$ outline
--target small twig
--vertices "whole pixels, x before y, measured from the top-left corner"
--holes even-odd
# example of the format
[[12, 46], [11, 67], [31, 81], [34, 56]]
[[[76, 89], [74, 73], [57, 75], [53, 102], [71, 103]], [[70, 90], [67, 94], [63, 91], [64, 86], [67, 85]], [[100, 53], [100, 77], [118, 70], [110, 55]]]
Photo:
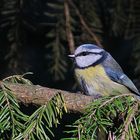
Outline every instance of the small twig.
[[[78, 140], [81, 140], [80, 129], [78, 125]], [[80, 127], [81, 127], [81, 126], [80, 125]]]
[[134, 104], [132, 108], [132, 112], [130, 113], [128, 117], [124, 123], [125, 124], [124, 127], [121, 138], [119, 139], [121, 140], [125, 140], [126, 136], [126, 135], [128, 132], [128, 128], [133, 119], [133, 118], [135, 114], [138, 109], [138, 103]]
[[115, 140], [115, 136], [114, 133], [113, 133], [110, 131], [109, 130], [108, 140]]
[[105, 102], [101, 105], [98, 107], [100, 108], [104, 106], [110, 102], [111, 102], [116, 99], [120, 97], [131, 96], [133, 96], [132, 93], [128, 93], [130, 94], [124, 94], [115, 96]]
[[[100, 42], [99, 40], [93, 31], [92, 32], [91, 30], [86, 23], [83, 17], [80, 13], [78, 9], [74, 3], [73, 4], [72, 0], [68, 0], [69, 2], [75, 10], [77, 15], [78, 15], [79, 18], [81, 23], [83, 26], [87, 31], [93, 38], [99, 47], [103, 48], [103, 47]], [[93, 30], [93, 28], [91, 29]]]
[[75, 47], [73, 46], [75, 46], [73, 34], [71, 28], [70, 18], [70, 14], [68, 2], [69, 1], [65, 0], [64, 3], [64, 10], [66, 21], [66, 33], [69, 46], [71, 54], [72, 53], [73, 53], [75, 49]]
[[[98, 109], [102, 108], [102, 107], [116, 99], [120, 97], [130, 96], [134, 96], [130, 93], [129, 94], [125, 94], [117, 95], [113, 97], [106, 101], [98, 107]], [[89, 116], [91, 117], [96, 113], [97, 109], [93, 110], [95, 111]]]

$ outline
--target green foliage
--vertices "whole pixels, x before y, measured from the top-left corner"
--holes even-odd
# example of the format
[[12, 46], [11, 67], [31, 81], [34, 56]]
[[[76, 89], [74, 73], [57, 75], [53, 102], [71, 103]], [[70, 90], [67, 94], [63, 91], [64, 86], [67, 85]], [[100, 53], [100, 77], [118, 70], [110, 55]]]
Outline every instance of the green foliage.
[[7, 83], [11, 82], [15, 83], [19, 83], [31, 85], [33, 84], [28, 80], [24, 78], [23, 79], [23, 75], [15, 75], [17, 76], [12, 76], [5, 79], [3, 81], [1, 84], [0, 95], [0, 139], [7, 139], [18, 140], [23, 139], [36, 140], [34, 139], [48, 140], [50, 139], [48, 135], [49, 134], [53, 135], [52, 131], [50, 129], [54, 124], [56, 127], [59, 122], [59, 119], [62, 118], [62, 113], [63, 115], [64, 109], [66, 111], [63, 97], [59, 94], [58, 94], [50, 100], [47, 104], [40, 107], [30, 116], [27, 115], [22, 112], [18, 103], [12, 92], [8, 87]]
[[[89, 105], [86, 110], [84, 115], [78, 120], [73, 124], [73, 130], [67, 132], [73, 134], [73, 138], [69, 138], [69, 139], [74, 140], [85, 140], [89, 139], [91, 140], [95, 140], [100, 137], [100, 139], [110, 139], [109, 138], [117, 140], [118, 139], [125, 139], [127, 140], [131, 138], [134, 139], [139, 140], [140, 138], [140, 115], [139, 107], [140, 109], [139, 101], [135, 100], [130, 94], [123, 94], [125, 95], [121, 95], [110, 97], [103, 97], [99, 99], [98, 99]], [[66, 139], [63, 140], [67, 140], [67, 137]], [[103, 134], [102, 138], [101, 137]]]
[[49, 11], [55, 11], [52, 13], [53, 12], [44, 11], [44, 15], [46, 15], [48, 19], [49, 19], [53, 18], [55, 21], [55, 23], [46, 23], [47, 27], [50, 29], [46, 34], [47, 39], [50, 40], [46, 45], [46, 48], [51, 50], [51, 54], [46, 54], [46, 58], [48, 58], [50, 63], [48, 64], [49, 66], [49, 72], [53, 75], [53, 79], [57, 80], [62, 79], [64, 80], [65, 79], [64, 74], [66, 73], [67, 69], [67, 63], [65, 58], [66, 52], [66, 48], [64, 46], [65, 40], [66, 42], [65, 24], [65, 19], [63, 11], [64, 11], [64, 7], [63, 2], [57, 2], [59, 3], [53, 2], [47, 2], [46, 4], [51, 10]]
[[[6, 32], [7, 40], [6, 40], [9, 44], [9, 48], [7, 53], [5, 57], [5, 60], [9, 61], [8, 66], [8, 68], [13, 69], [16, 71], [23, 71], [21, 68], [23, 64], [21, 64], [22, 56], [20, 52], [23, 44], [24, 27], [23, 25], [25, 22], [22, 17], [21, 12], [23, 5], [22, 0], [3, 0], [2, 4], [2, 8], [0, 12], [1, 16], [0, 28], [3, 29], [4, 32]], [[25, 67], [24, 71], [26, 69]], [[4, 30], [5, 29], [7, 30]]]
[[31, 72], [26, 72], [28, 73], [24, 73], [23, 75], [13, 75], [3, 79], [4, 84], [5, 83], [9, 82], [14, 83], [24, 84], [29, 85], [33, 85], [31, 81], [23, 77], [27, 75], [34, 74]]

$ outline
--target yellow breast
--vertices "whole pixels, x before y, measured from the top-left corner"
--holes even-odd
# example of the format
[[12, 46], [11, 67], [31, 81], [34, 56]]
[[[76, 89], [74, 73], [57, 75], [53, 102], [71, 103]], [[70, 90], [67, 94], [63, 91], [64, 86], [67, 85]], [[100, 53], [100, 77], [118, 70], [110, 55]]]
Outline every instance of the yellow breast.
[[[86, 94], [92, 95], [97, 94], [101, 94], [102, 96], [107, 95], [122, 93], [125, 93], [129, 91], [126, 87], [111, 80], [107, 75], [104, 69], [101, 65], [95, 65], [97, 66], [93, 66], [83, 69], [76, 69], [75, 71], [78, 81], [79, 79], [80, 84], [86, 84], [84, 85], [80, 85], [85, 88], [85, 86], [88, 93]], [[81, 82], [81, 78], [83, 81], [85, 82]]]

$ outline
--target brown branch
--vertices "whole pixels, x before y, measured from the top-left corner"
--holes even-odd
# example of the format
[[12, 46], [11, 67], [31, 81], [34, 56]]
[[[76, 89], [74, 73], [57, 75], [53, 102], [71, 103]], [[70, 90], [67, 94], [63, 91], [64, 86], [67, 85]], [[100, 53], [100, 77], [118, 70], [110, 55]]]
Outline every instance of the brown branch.
[[133, 119], [133, 118], [135, 114], [138, 109], [138, 103], [137, 103], [133, 105], [132, 110], [132, 111], [129, 115], [127, 119], [124, 123], [125, 124], [122, 135], [121, 136], [120, 140], [125, 140], [126, 139], [126, 135], [128, 132], [128, 128]]
[[86, 96], [81, 94], [68, 92], [67, 91], [55, 89], [44, 87], [37, 85], [30, 85], [18, 84], [6, 83], [6, 86], [11, 90], [18, 100], [18, 101], [23, 103], [26, 104], [30, 104], [30, 103], [38, 105], [42, 105], [47, 103], [53, 97], [58, 93], [61, 93], [63, 95], [68, 111], [73, 112], [84, 112], [84, 110], [85, 106], [94, 100], [94, 98], [90, 96]]
[[73, 46], [75, 46], [73, 34], [71, 29], [70, 16], [69, 6], [67, 0], [65, 0], [64, 3], [64, 10], [66, 21], [66, 33], [69, 46], [71, 54], [72, 53], [74, 53], [75, 47]]
[[73, 4], [72, 0], [69, 0], [69, 2], [75, 10], [77, 15], [78, 15], [79, 18], [81, 23], [83, 26], [92, 37], [94, 39], [98, 46], [102, 48], [103, 47], [100, 42], [98, 38], [97, 37], [94, 32], [91, 31], [91, 30], [86, 23], [83, 17], [80, 13], [78, 9], [74, 3]]

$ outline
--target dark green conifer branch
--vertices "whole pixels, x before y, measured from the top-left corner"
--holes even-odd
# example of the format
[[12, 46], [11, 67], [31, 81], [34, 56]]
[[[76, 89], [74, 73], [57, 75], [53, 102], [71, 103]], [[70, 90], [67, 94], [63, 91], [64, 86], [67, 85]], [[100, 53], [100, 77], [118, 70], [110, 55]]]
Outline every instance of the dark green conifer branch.
[[140, 114], [139, 108], [140, 108], [139, 100], [138, 102], [132, 95], [128, 94], [122, 94], [124, 95], [119, 95], [111, 97], [103, 97], [97, 100], [90, 104], [89, 105], [86, 110], [84, 115], [78, 120], [73, 124], [73, 130], [68, 132], [73, 134], [73, 140], [79, 140], [79, 138], [83, 140], [92, 139], [90, 140], [95, 140], [99, 138], [100, 136], [100, 140], [110, 139], [121, 140], [137, 139], [138, 140], [140, 137], [139, 124], [140, 118], [139, 114]]
[[50, 129], [54, 124], [56, 127], [59, 122], [59, 119], [62, 118], [63, 112], [65, 112], [66, 111], [65, 104], [64, 100], [61, 94], [57, 94], [51, 98], [48, 102], [40, 107], [30, 116], [29, 116], [21, 111], [17, 100], [14, 93], [13, 92], [9, 87], [7, 83], [11, 81], [16, 84], [17, 83], [21, 83], [25, 85], [32, 86], [31, 82], [23, 77], [24, 76], [17, 75], [19, 76], [12, 76], [3, 80], [1, 83], [0, 96], [0, 138], [3, 139], [21, 140], [22, 139], [34, 140], [37, 138], [43, 140], [50, 140], [49, 136], [47, 135], [49, 134], [53, 135], [52, 131]]

